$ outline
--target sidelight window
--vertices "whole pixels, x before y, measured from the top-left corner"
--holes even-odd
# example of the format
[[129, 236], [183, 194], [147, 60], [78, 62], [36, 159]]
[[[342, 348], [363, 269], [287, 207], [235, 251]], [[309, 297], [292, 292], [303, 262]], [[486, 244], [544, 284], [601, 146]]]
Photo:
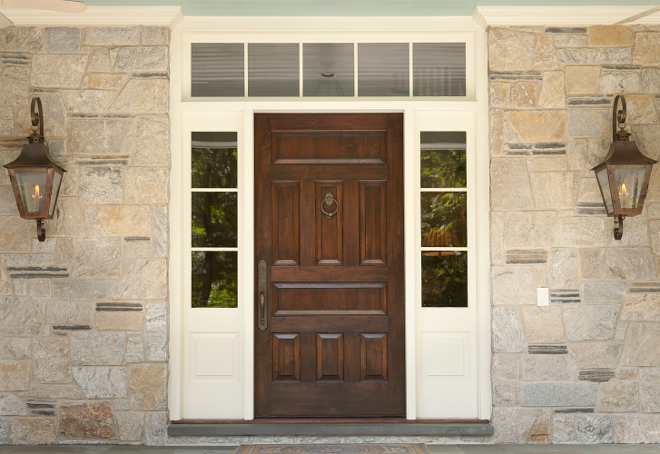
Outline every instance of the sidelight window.
[[420, 169], [421, 246], [422, 276], [422, 307], [467, 307], [468, 246], [467, 233], [467, 185], [466, 132], [421, 132]]

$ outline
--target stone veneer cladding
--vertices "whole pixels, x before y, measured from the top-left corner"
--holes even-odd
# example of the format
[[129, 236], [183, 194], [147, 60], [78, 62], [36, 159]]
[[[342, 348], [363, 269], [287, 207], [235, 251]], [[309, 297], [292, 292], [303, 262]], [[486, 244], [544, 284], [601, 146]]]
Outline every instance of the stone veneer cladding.
[[11, 27], [0, 30], [0, 165], [14, 160], [30, 132], [29, 109], [31, 97], [40, 96], [45, 110], [45, 132], [53, 158], [67, 169], [54, 219], [46, 222], [47, 239], [42, 244], [35, 239], [35, 222], [19, 219], [6, 170], [0, 167], [0, 444], [35, 444], [85, 442], [163, 444], [167, 413], [168, 212], [170, 157], [169, 97], [169, 27]]
[[[628, 127], [641, 150], [648, 156], [660, 160], [660, 28], [644, 26], [595, 26], [587, 27], [496, 27], [489, 29], [491, 176], [492, 381], [495, 435], [492, 441], [520, 443], [660, 443], [660, 198], [660, 169], [654, 168], [643, 214], [625, 221], [622, 241], [612, 239], [613, 220], [607, 217], [592, 168], [603, 160], [611, 142], [611, 112], [613, 95], [624, 93], [628, 104]], [[550, 287], [550, 307], [536, 307], [536, 287]]]

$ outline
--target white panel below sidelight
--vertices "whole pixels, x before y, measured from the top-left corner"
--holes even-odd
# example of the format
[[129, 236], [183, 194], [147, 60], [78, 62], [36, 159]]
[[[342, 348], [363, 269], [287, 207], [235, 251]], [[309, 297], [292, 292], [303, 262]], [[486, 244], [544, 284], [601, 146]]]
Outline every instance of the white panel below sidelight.
[[212, 333], [191, 333], [192, 343], [193, 371], [192, 369], [193, 378], [207, 378], [214, 377], [231, 378], [238, 379], [238, 333], [224, 333], [220, 334]]
[[449, 377], [467, 377], [468, 365], [467, 357], [469, 349], [467, 347], [468, 341], [468, 333], [421, 333], [422, 363], [422, 379], [429, 379]]

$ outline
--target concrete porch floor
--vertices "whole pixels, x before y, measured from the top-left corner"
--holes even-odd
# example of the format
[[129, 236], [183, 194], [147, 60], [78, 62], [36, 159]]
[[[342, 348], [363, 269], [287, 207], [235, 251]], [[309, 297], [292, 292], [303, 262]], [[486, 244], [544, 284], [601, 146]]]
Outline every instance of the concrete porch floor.
[[[534, 453], [557, 454], [660, 454], [660, 445], [630, 445], [605, 444], [601, 445], [525, 445], [517, 444], [495, 445], [474, 445], [458, 444], [456, 445], [427, 445], [432, 454], [441, 453], [486, 454], [519, 454]], [[59, 445], [55, 446], [0, 446], [0, 454], [231, 454], [236, 446], [211, 446], [207, 447], [199, 446], [186, 447], [182, 446], [153, 447], [133, 446], [100, 446], [78, 445]]]

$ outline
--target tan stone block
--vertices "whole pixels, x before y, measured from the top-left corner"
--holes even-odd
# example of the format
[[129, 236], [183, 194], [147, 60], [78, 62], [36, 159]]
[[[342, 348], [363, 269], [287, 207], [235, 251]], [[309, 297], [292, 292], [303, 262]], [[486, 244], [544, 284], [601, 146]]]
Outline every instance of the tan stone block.
[[92, 89], [111, 90], [117, 90], [121, 88], [128, 76], [124, 74], [90, 74], [88, 80], [88, 88]]
[[626, 123], [631, 124], [640, 124], [657, 123], [658, 119], [654, 103], [654, 98], [650, 95], [642, 95], [631, 94], [626, 95], [627, 109], [627, 119]]
[[30, 366], [29, 362], [19, 361], [0, 361], [0, 391], [21, 391], [29, 389], [29, 376]]
[[555, 69], [559, 67], [559, 61], [555, 47], [552, 35], [539, 35], [537, 39], [535, 56], [535, 60], [533, 65], [533, 69]]
[[0, 216], [0, 252], [29, 252], [31, 247], [32, 239], [36, 236], [33, 229], [28, 229], [26, 221], [17, 216]]
[[537, 104], [537, 100], [538, 84], [531, 82], [517, 82], [511, 90], [511, 102], [514, 107], [535, 107]]
[[554, 307], [523, 307], [523, 315], [528, 343], [555, 343], [564, 342], [565, 339], [561, 316], [561, 308], [552, 306]]
[[530, 33], [515, 32], [505, 28], [490, 27], [489, 36], [489, 65], [492, 70], [500, 70], [504, 71], [519, 70], [531, 70], [534, 62], [535, 54], [535, 35]]
[[96, 328], [100, 330], [114, 330], [137, 331], [141, 331], [143, 328], [143, 311], [96, 311]]
[[55, 422], [54, 418], [44, 417], [23, 417], [10, 420], [9, 423], [12, 444], [27, 445], [53, 444], [56, 440], [55, 435]]
[[516, 111], [506, 112], [505, 116], [508, 123], [519, 137], [522, 142], [530, 143], [537, 142], [554, 142], [563, 140], [566, 127], [566, 113], [563, 111], [536, 111]]
[[89, 234], [93, 236], [142, 235], [150, 235], [150, 211], [148, 206], [132, 205], [104, 205], [85, 208], [85, 220]]
[[645, 321], [660, 322], [660, 295], [646, 294], [633, 295], [631, 294], [625, 302], [621, 316], [621, 320], [630, 321]]
[[599, 85], [600, 68], [597, 66], [566, 66], [566, 89], [568, 94], [590, 94], [597, 93]]
[[154, 410], [164, 410], [167, 406], [167, 366], [164, 364], [138, 364], [129, 366], [129, 386], [132, 393], [130, 399], [131, 409]]
[[612, 382], [610, 383], [604, 383], [599, 386], [599, 395], [596, 410], [600, 412], [628, 412], [637, 411], [638, 407], [638, 387], [636, 382]]
[[511, 99], [511, 87], [509, 83], [492, 82], [490, 85], [490, 107], [506, 107], [510, 105]]
[[490, 126], [491, 148], [491, 155], [501, 155], [503, 150], [504, 142], [504, 111], [497, 109], [491, 111], [490, 118]]
[[58, 411], [58, 424], [60, 433], [68, 437], [74, 437], [87, 438], [91, 437], [110, 438], [115, 438], [114, 421], [114, 414], [110, 406], [109, 402], [101, 401], [88, 403], [70, 402], [60, 403]]
[[561, 171], [565, 171], [568, 169], [568, 165], [567, 160], [565, 156], [559, 156], [557, 157], [545, 157], [533, 158], [527, 159], [527, 164], [529, 172], [542, 172]]
[[564, 73], [561, 71], [544, 72], [543, 75], [542, 88], [538, 106], [549, 108], [565, 107], [565, 82]]
[[633, 35], [631, 30], [624, 26], [610, 25], [597, 25], [588, 27], [589, 46], [628, 46], [633, 44]]
[[633, 57], [633, 64], [648, 65], [660, 64], [660, 33], [638, 32], [635, 37], [635, 41]]

